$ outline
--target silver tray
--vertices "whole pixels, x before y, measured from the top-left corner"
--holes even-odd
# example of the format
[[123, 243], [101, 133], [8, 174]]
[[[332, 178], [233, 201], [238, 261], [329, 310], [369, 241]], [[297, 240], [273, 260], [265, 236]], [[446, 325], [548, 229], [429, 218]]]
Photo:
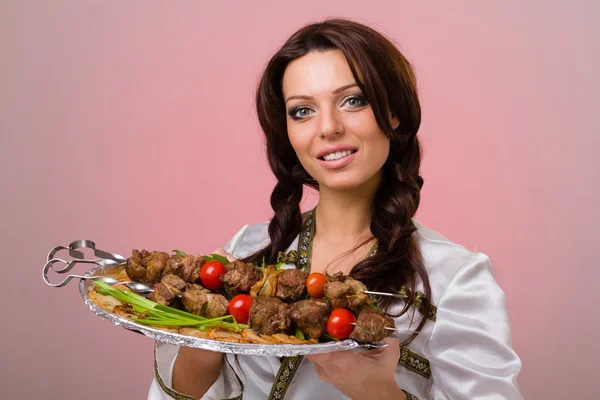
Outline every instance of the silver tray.
[[[138, 332], [152, 339], [165, 343], [226, 353], [263, 356], [291, 356], [334, 352], [338, 351], [370, 349], [384, 347], [388, 344], [383, 342], [369, 344], [362, 344], [350, 339], [342, 341], [317, 344], [260, 344], [227, 342], [190, 336], [169, 332], [138, 323], [112, 313], [95, 304], [86, 293], [94, 288], [93, 281], [81, 279], [79, 283], [79, 291], [88, 307], [98, 316], [111, 322], [115, 325], [133, 331]], [[97, 267], [84, 274], [84, 276], [100, 275], [105, 268]]]

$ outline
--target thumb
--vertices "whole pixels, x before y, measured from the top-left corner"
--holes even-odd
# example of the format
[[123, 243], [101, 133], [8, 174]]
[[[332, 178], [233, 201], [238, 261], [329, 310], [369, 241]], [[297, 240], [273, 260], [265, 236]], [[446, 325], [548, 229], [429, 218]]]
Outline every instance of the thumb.
[[237, 259], [234, 257], [223, 249], [224, 248], [218, 248], [213, 251], [212, 254], [217, 254], [225, 257], [230, 261], [234, 261]]

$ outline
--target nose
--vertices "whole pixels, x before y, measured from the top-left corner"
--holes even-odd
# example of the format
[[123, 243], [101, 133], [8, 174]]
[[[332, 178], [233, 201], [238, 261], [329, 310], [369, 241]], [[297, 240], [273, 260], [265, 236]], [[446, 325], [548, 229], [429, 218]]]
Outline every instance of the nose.
[[320, 115], [319, 137], [323, 138], [327, 138], [342, 134], [344, 130], [343, 124], [338, 115], [335, 109], [323, 109]]

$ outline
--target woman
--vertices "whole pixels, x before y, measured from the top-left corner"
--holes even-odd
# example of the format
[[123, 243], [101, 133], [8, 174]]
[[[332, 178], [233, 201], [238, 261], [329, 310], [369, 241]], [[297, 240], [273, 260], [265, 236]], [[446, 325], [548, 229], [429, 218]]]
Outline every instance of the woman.
[[[503, 293], [493, 278], [490, 262], [485, 255], [472, 253], [414, 221], [423, 181], [419, 174], [421, 152], [417, 134], [420, 123], [420, 108], [413, 71], [409, 63], [389, 40], [368, 27], [346, 20], [335, 19], [307, 26], [295, 33], [271, 59], [259, 84], [256, 99], [259, 120], [265, 133], [269, 163], [278, 181], [270, 197], [275, 216], [270, 222], [241, 228], [221, 252], [229, 257], [256, 263], [264, 257], [270, 264], [284, 260], [287, 268], [301, 268], [313, 272], [343, 272], [363, 282], [372, 290], [407, 294], [407, 301], [395, 302], [385, 299], [382, 305], [400, 330], [400, 339], [388, 338], [386, 347], [372, 352], [341, 352], [301, 357], [273, 357], [239, 356], [161, 344], [156, 348], [156, 376], [148, 398], [259, 399], [431, 399], [521, 398], [516, 382], [521, 362], [511, 347], [510, 330]], [[319, 190], [319, 202], [315, 209], [301, 215], [300, 206], [304, 184]]]

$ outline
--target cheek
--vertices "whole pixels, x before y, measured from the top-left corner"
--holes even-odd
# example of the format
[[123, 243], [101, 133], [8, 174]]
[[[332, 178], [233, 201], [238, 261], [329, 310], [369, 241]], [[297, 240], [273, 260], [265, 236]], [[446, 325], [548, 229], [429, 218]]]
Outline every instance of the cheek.
[[385, 162], [389, 154], [390, 146], [390, 141], [383, 133], [377, 132], [372, 135], [367, 139], [366, 139], [368, 151], [368, 155], [371, 160], [378, 163]]
[[297, 130], [291, 129], [291, 131], [288, 127], [288, 137], [292, 146], [300, 159], [307, 156], [310, 149], [310, 140], [308, 136]]

